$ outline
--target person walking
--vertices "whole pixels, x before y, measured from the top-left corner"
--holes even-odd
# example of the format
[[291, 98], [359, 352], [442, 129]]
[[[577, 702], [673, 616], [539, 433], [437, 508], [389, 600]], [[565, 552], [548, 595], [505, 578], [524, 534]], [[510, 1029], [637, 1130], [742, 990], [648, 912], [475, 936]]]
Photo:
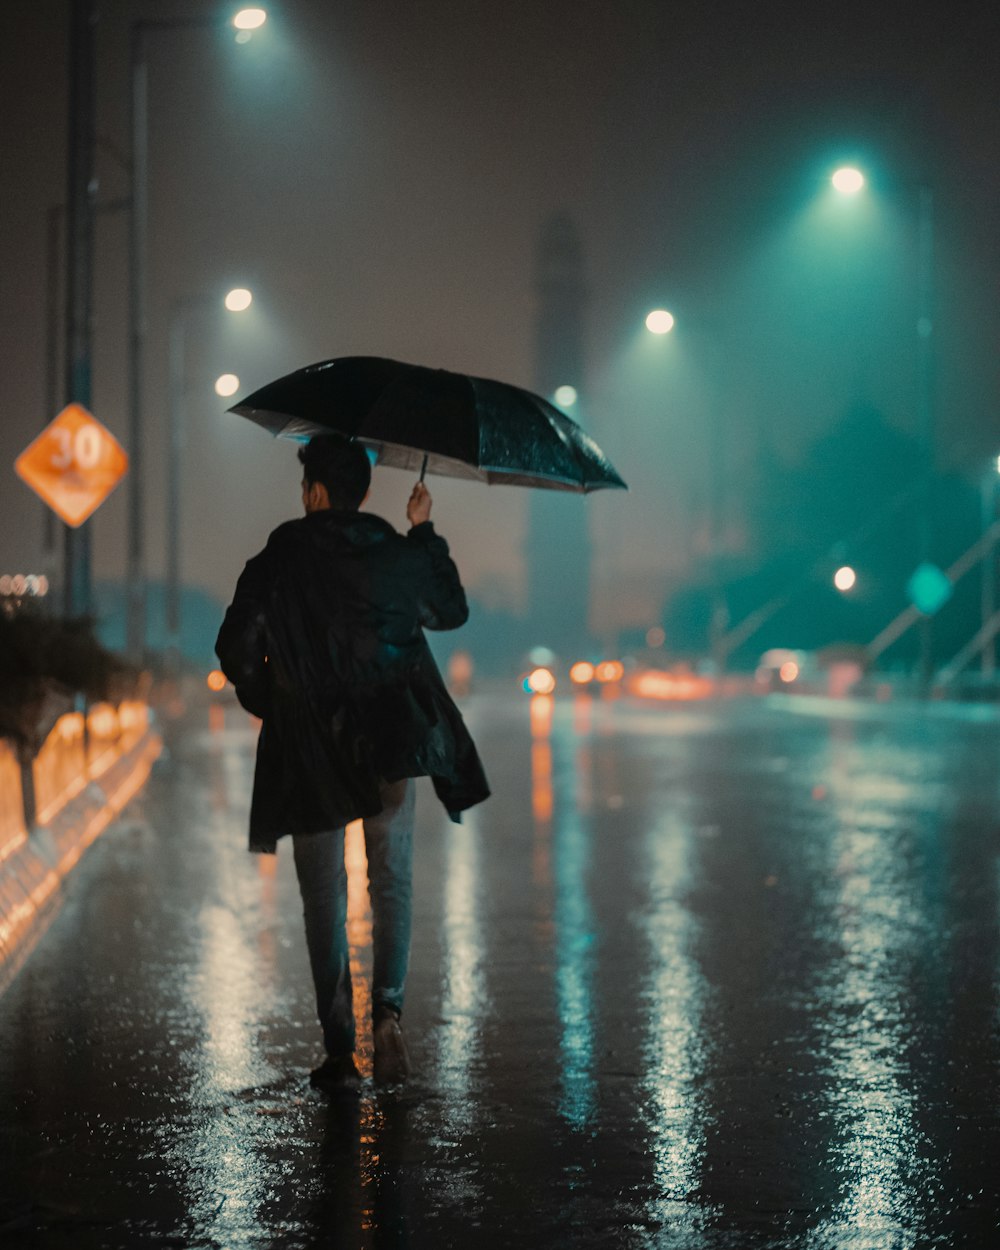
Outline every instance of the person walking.
[[264, 549], [246, 563], [216, 641], [216, 654], [243, 707], [261, 719], [250, 816], [249, 850], [274, 854], [279, 838], [290, 835], [303, 906], [308, 952], [327, 1059], [311, 1073], [311, 1084], [332, 1094], [357, 1090], [361, 1081], [354, 1059], [356, 1039], [347, 935], [347, 877], [344, 859], [344, 826], [358, 818], [363, 820], [373, 921], [372, 1019], [375, 1081], [386, 1085], [406, 1080], [412, 1069], [400, 1022], [410, 946], [415, 777], [427, 776], [452, 819], [490, 794], [479, 755], [431, 655], [423, 630], [458, 628], [468, 619], [468, 604], [456, 566], [430, 520], [432, 497], [422, 481], [414, 487], [405, 510], [411, 527], [404, 536], [382, 518], [359, 510], [368, 493], [372, 468], [362, 444], [325, 433], [301, 448], [303, 517], [274, 529]]

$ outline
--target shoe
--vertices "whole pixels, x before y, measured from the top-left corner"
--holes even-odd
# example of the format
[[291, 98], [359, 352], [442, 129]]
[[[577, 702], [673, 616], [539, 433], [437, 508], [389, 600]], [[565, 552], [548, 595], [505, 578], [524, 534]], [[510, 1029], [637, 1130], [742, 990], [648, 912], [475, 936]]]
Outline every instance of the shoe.
[[310, 1085], [330, 1095], [358, 1093], [361, 1079], [352, 1054], [337, 1057], [329, 1056], [321, 1066], [310, 1072]]
[[373, 1074], [376, 1085], [391, 1085], [406, 1082], [412, 1071], [404, 1035], [397, 1015], [389, 1008], [378, 1011], [373, 1026], [374, 1055]]

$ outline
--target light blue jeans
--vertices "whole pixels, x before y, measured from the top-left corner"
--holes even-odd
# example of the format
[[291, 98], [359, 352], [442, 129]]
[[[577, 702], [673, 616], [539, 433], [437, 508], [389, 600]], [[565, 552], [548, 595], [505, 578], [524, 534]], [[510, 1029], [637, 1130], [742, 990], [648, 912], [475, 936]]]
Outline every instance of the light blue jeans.
[[[337, 1057], [353, 1052], [356, 1038], [347, 932], [347, 876], [344, 854], [344, 828], [327, 832], [293, 835], [294, 860], [303, 904], [307, 944], [316, 995], [317, 1009], [327, 1054]], [[363, 820], [373, 924], [373, 1013], [384, 1005], [401, 1012], [409, 957], [412, 910], [412, 840], [416, 785], [411, 778], [382, 784], [383, 809], [377, 816]]]

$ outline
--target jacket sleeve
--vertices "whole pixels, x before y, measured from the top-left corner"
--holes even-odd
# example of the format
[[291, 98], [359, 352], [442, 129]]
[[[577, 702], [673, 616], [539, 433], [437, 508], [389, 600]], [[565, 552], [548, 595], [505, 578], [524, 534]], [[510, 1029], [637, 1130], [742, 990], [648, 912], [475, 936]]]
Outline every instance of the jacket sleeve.
[[234, 686], [241, 705], [254, 715], [263, 718], [268, 709], [267, 640], [266, 604], [267, 600], [267, 575], [265, 554], [262, 553], [248, 561], [238, 581], [233, 600], [227, 610], [214, 647], [222, 669]]
[[423, 627], [438, 630], [456, 629], [467, 621], [470, 612], [457, 568], [451, 558], [446, 541], [436, 533], [432, 523], [428, 521], [412, 527], [406, 535], [406, 541], [420, 552], [424, 567], [418, 592], [418, 619]]

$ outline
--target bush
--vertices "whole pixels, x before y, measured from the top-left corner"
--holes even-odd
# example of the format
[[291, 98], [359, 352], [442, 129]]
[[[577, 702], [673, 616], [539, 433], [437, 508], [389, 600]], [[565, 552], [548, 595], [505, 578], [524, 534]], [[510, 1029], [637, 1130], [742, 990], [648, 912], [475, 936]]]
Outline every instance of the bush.
[[21, 756], [35, 754], [58, 715], [70, 708], [76, 695], [83, 695], [88, 702], [106, 701], [117, 702], [136, 692], [141, 674], [118, 657], [104, 649], [97, 640], [91, 619], [57, 619], [26, 607], [11, 615], [0, 613], [0, 737], [10, 738]]

